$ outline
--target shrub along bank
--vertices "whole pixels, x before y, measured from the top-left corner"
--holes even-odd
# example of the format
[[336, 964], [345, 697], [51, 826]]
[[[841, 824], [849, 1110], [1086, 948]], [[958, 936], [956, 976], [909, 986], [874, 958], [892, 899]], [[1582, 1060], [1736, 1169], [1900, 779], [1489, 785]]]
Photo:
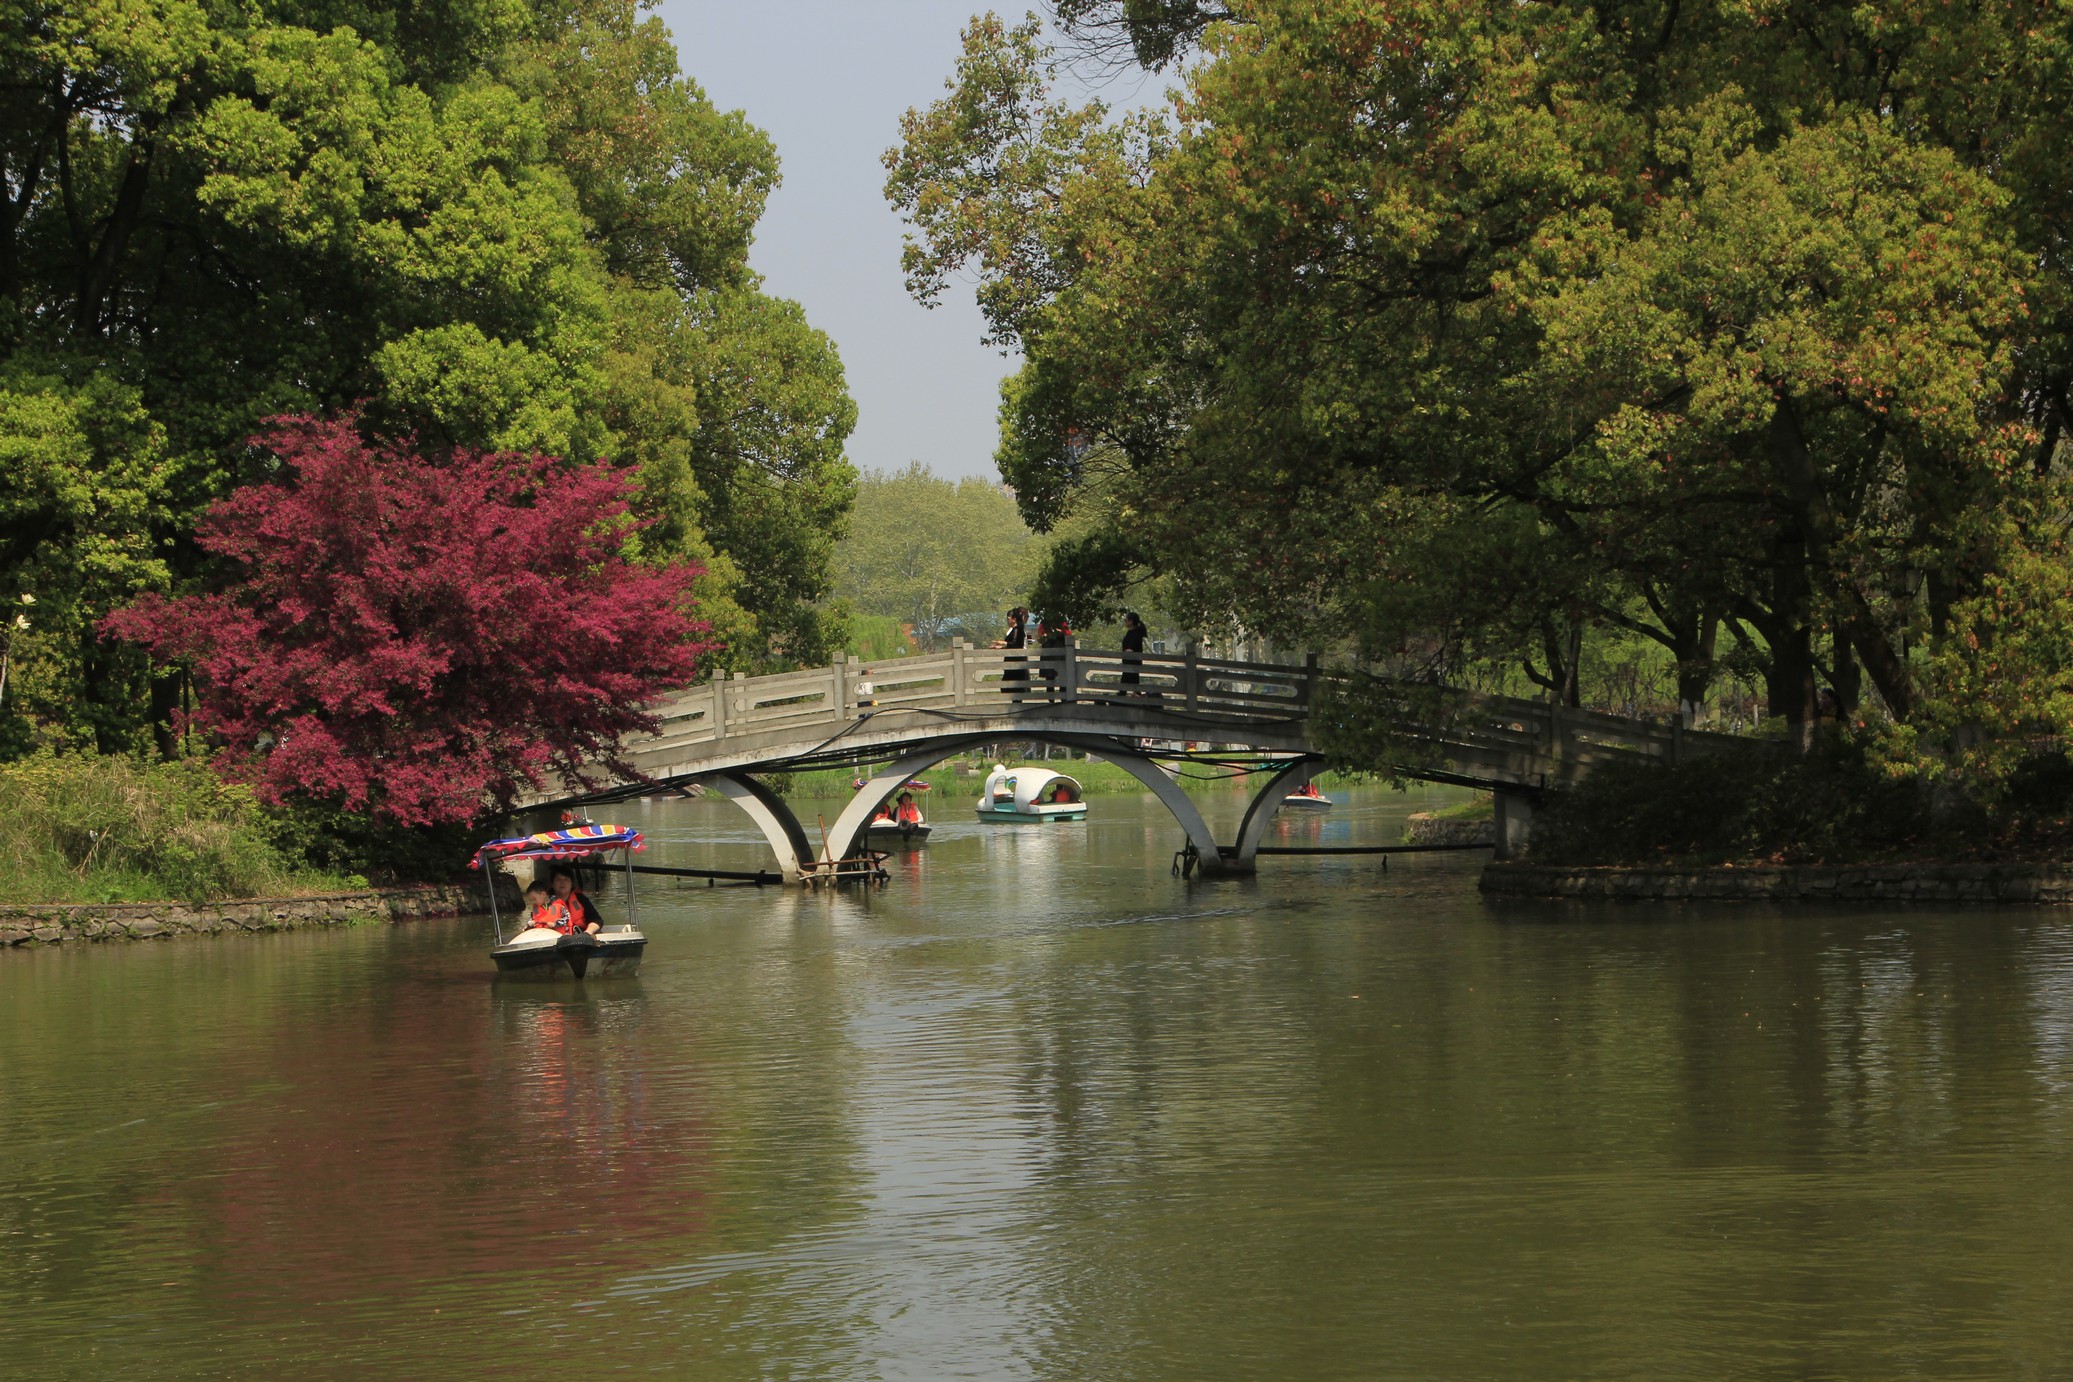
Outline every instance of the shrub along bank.
[[1804, 757], [1778, 745], [1746, 754], [1711, 756], [1674, 765], [1634, 764], [1602, 767], [1574, 790], [1551, 797], [1537, 815], [1529, 854], [1535, 864], [1598, 866], [2006, 861], [2059, 858], [2073, 845], [2073, 766], [2062, 754], [2036, 758], [2011, 777], [1999, 798], [1983, 803], [1950, 786], [1891, 772], [1856, 741], [1836, 737]]
[[10, 901], [21, 903], [207, 902], [230, 899], [331, 894], [391, 883], [451, 878], [466, 858], [467, 845], [452, 832], [409, 831], [311, 807], [277, 810], [263, 806], [248, 788], [221, 780], [205, 760], [147, 762], [120, 756], [44, 754], [0, 766], [0, 872], [7, 880]]

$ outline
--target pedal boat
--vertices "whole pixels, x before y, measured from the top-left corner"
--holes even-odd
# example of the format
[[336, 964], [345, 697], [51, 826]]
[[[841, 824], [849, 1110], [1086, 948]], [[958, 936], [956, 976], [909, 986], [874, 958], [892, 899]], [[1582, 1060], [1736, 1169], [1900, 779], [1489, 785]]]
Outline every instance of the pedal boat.
[[[1085, 820], [1088, 811], [1079, 782], [1069, 776], [1025, 764], [1013, 770], [996, 764], [986, 781], [976, 810], [981, 821], [1032, 823]], [[1067, 801], [1052, 800], [1061, 785], [1066, 789]]]
[[626, 978], [637, 973], [647, 939], [633, 922], [605, 925], [596, 936], [585, 932], [566, 935], [546, 928], [528, 927], [505, 939], [495, 885], [495, 865], [509, 860], [581, 860], [624, 851], [627, 915], [635, 914], [632, 854], [645, 848], [644, 836], [629, 827], [580, 824], [567, 829], [488, 842], [479, 848], [470, 866], [489, 874], [491, 911], [497, 942], [490, 953], [499, 976], [544, 980]]
[[926, 822], [903, 824], [892, 821], [875, 820], [867, 824], [867, 837], [873, 847], [884, 848], [925, 843], [933, 828]]
[[596, 936], [585, 933], [566, 935], [544, 928], [530, 928], [491, 950], [499, 975], [546, 979], [611, 978], [636, 974], [645, 948], [645, 936], [627, 924], [606, 927]]
[[1314, 812], [1328, 812], [1334, 807], [1334, 800], [1323, 795], [1313, 786], [1301, 790], [1286, 794], [1279, 809]]

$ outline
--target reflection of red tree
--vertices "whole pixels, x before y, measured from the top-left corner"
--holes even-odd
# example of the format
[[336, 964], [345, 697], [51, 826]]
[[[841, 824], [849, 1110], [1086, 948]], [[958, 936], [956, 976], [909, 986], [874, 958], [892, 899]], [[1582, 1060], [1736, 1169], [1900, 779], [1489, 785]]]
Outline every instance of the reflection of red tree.
[[209, 1264], [225, 1292], [295, 1305], [485, 1277], [566, 1297], [571, 1281], [598, 1280], [653, 1259], [652, 1240], [697, 1237], [706, 1227], [703, 1121], [687, 1081], [651, 1081], [645, 1050], [668, 1036], [650, 1030], [639, 998], [485, 996], [475, 985], [403, 985], [388, 1003], [325, 1008], [319, 1021], [297, 1027], [268, 1049], [259, 1080], [292, 1086], [292, 1092], [236, 1107], [250, 1123], [225, 1133], [219, 1176], [180, 1184]]

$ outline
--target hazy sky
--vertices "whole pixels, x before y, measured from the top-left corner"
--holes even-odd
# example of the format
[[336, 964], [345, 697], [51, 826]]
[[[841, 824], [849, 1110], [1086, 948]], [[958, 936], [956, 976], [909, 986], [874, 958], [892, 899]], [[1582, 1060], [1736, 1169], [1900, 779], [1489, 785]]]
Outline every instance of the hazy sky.
[[[881, 153], [896, 140], [898, 118], [907, 108], [937, 99], [958, 55], [961, 27], [986, 0], [663, 0], [657, 11], [674, 34], [683, 68], [722, 108], [740, 109], [775, 140], [784, 177], [758, 229], [751, 260], [772, 293], [800, 301], [813, 323], [836, 339], [860, 416], [848, 450], [858, 467], [892, 469], [918, 459], [945, 476], [994, 475], [998, 382], [1015, 364], [980, 343], [982, 327], [969, 287], [951, 291], [934, 311], [907, 297], [898, 265], [903, 224], [883, 199]], [[1018, 16], [1026, 6], [1006, 5], [1001, 12]]]

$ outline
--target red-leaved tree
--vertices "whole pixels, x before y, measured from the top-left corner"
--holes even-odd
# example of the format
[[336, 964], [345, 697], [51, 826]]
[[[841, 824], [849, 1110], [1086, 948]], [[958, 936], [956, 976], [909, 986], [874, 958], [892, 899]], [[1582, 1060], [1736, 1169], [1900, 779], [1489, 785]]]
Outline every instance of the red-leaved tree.
[[199, 725], [227, 741], [226, 762], [273, 802], [295, 793], [385, 815], [405, 825], [464, 821], [554, 777], [580, 781], [600, 765], [619, 771], [622, 735], [655, 727], [645, 708], [663, 691], [688, 683], [707, 644], [687, 592], [700, 569], [683, 563], [656, 568], [629, 563], [621, 549], [638, 524], [628, 514], [629, 475], [609, 465], [566, 466], [548, 457], [461, 451], [431, 459], [401, 443], [368, 441], [353, 418], [329, 419], [279, 418], [256, 440], [284, 463], [278, 482], [243, 487], [207, 511], [197, 538], [235, 574], [215, 593], [141, 600], [107, 617], [105, 631], [144, 646], [161, 662], [188, 661], [196, 675]]

